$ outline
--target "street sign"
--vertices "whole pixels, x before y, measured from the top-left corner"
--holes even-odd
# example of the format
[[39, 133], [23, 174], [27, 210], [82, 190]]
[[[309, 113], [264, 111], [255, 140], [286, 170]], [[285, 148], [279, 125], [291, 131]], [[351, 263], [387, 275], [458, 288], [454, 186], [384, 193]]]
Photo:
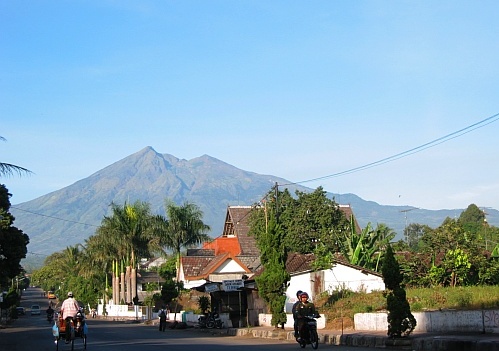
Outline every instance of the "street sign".
[[223, 280], [222, 283], [222, 289], [227, 292], [228, 291], [236, 291], [239, 289], [244, 287], [244, 281], [241, 279], [235, 279], [233, 280]]
[[217, 283], [214, 283], [210, 284], [206, 284], [205, 287], [205, 292], [208, 293], [209, 293], [221, 290], [219, 288], [219, 284]]

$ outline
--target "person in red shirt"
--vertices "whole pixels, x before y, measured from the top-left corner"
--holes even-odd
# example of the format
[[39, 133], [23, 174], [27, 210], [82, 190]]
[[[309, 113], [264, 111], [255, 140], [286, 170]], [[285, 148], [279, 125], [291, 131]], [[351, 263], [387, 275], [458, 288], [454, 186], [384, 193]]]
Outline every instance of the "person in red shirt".
[[70, 332], [70, 323], [75, 317], [79, 309], [78, 302], [74, 298], [72, 292], [68, 292], [68, 297], [62, 304], [60, 310], [62, 317], [65, 322], [65, 338], [66, 343], [69, 343], [71, 337]]

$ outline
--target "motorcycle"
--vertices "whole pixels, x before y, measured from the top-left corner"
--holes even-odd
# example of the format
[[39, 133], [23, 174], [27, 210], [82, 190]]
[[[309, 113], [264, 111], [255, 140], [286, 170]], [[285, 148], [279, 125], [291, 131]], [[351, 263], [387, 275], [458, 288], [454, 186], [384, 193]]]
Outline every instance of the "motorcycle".
[[206, 313], [198, 318], [198, 323], [200, 328], [206, 328], [211, 329], [216, 328], [220, 329], [223, 328], [223, 323], [218, 313], [216, 312], [208, 312], [210, 313]]
[[47, 312], [47, 320], [49, 323], [53, 322], [54, 318], [54, 313]]
[[317, 323], [316, 319], [321, 317], [319, 314], [309, 316], [305, 316], [305, 324], [303, 329], [300, 333], [299, 339], [298, 337], [297, 340], [301, 348], [305, 348], [307, 344], [311, 345], [313, 349], [317, 349], [319, 341], [317, 331]]

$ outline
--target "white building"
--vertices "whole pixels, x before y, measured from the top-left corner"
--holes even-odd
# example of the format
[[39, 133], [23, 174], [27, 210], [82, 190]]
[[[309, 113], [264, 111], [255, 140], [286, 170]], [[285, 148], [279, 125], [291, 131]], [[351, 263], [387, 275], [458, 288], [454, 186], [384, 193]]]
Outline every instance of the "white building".
[[312, 268], [312, 263], [315, 259], [314, 254], [289, 254], [286, 265], [287, 271], [290, 273], [291, 277], [286, 293], [287, 297], [286, 304], [286, 312], [290, 313], [293, 305], [296, 300], [296, 291], [301, 290], [307, 292], [312, 302], [317, 295], [327, 291], [330, 296], [335, 291], [342, 291], [347, 290], [355, 292], [370, 292], [378, 290], [384, 290], [385, 286], [381, 274], [376, 272], [370, 271], [364, 268], [341, 261], [335, 261], [333, 265], [330, 269], [315, 271]]

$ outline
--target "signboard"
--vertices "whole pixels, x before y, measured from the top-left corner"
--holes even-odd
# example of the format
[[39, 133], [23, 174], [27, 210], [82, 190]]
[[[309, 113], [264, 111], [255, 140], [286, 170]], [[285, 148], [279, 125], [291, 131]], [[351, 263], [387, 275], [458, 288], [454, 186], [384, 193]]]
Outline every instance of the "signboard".
[[244, 281], [241, 279], [235, 279], [233, 280], [223, 280], [222, 283], [222, 289], [227, 292], [228, 291], [239, 291], [237, 290], [244, 287]]
[[217, 283], [213, 283], [211, 284], [206, 284], [205, 287], [205, 292], [209, 293], [221, 290], [219, 288], [219, 284]]

